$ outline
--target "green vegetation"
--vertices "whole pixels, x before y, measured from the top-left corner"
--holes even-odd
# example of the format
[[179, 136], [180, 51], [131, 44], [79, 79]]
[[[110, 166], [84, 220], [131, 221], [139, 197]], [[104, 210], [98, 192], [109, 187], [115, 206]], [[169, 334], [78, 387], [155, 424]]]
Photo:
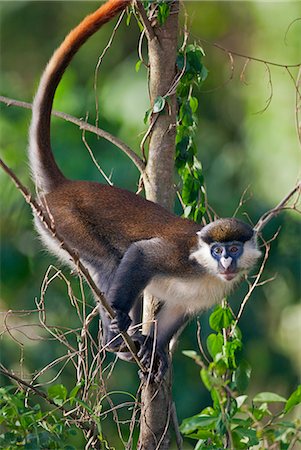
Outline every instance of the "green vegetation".
[[[179, 106], [176, 165], [179, 177], [181, 202], [176, 202], [176, 212], [199, 221], [204, 216], [207, 193], [210, 206], [221, 216], [232, 216], [243, 198], [238, 212], [243, 218], [246, 213], [255, 223], [262, 213], [273, 207], [293, 186], [298, 175], [300, 158], [295, 127], [295, 87], [285, 65], [300, 62], [300, 22], [292, 23], [299, 15], [297, 2], [282, 3], [238, 2], [186, 2], [186, 6], [191, 22], [192, 43], [179, 51], [178, 68], [186, 68], [177, 91]], [[1, 318], [1, 363], [17, 374], [42, 385], [38, 388], [56, 403], [51, 406], [26, 390], [12, 387], [6, 376], [1, 376], [1, 435], [0, 446], [7, 449], [84, 448], [83, 431], [63, 416], [61, 406], [69, 410], [79, 406], [86, 419], [93, 420], [105, 448], [124, 449], [136, 401], [121, 393], [113, 395], [113, 388], [135, 395], [139, 383], [136, 367], [96, 351], [99, 347], [99, 324], [96, 315], [89, 323], [87, 337], [81, 335], [84, 320], [93, 310], [93, 301], [83, 284], [65, 269], [48, 271], [50, 256], [42, 251], [33, 229], [30, 211], [5, 174], [0, 171], [1, 207]], [[280, 234], [273, 243], [262, 281], [274, 279], [255, 290], [239, 322], [243, 337], [236, 326], [233, 331], [233, 314], [227, 307], [218, 307], [210, 317], [207, 312], [200, 317], [202, 341], [206, 341], [210, 362], [197, 352], [196, 326], [193, 322], [183, 333], [174, 356], [174, 379], [173, 394], [187, 448], [220, 448], [232, 439], [238, 449], [278, 442], [279, 449], [287, 449], [300, 430], [299, 416], [301, 359], [300, 334], [300, 266], [298, 233], [300, 222], [297, 215], [287, 212], [274, 219], [265, 230], [265, 238], [269, 240], [281, 226]], [[31, 101], [38, 78], [49, 56], [68, 30], [96, 6], [94, 2], [10, 2], [1, 3], [1, 84], [2, 94], [21, 100]], [[143, 118], [148, 106], [146, 72], [135, 51], [141, 27], [133, 21], [120, 27], [101, 67], [98, 93], [100, 109], [99, 125], [138, 150], [144, 127]], [[112, 33], [113, 23], [95, 35], [78, 55], [63, 78], [54, 107], [82, 118], [89, 110], [89, 122], [95, 122], [94, 72], [98, 57]], [[52, 126], [53, 146], [59, 164], [68, 177], [103, 181], [82, 143], [80, 129], [55, 118]], [[30, 114], [27, 110], [1, 105], [1, 155], [25, 184], [29, 184], [26, 150]], [[106, 141], [87, 135], [89, 143], [102, 167], [116, 185], [135, 191], [139, 174], [127, 158]], [[231, 300], [231, 308], [236, 313], [248, 287], [245, 282]], [[159, 97], [150, 113], [163, 111], [168, 105], [168, 98]], [[87, 351], [81, 375], [76, 371], [77, 351]], [[194, 349], [187, 354], [201, 365], [201, 384], [196, 365], [182, 355], [184, 348]], [[95, 376], [86, 391], [78, 387], [85, 374]], [[277, 66], [249, 60], [248, 55], [281, 64]], [[162, 24], [169, 13], [163, 2], [159, 10]], [[36, 299], [40, 297], [42, 283], [44, 302], [38, 309]], [[232, 54], [211, 45], [210, 41], [218, 42]], [[271, 92], [271, 82], [273, 95], [267, 109], [261, 113]], [[298, 66], [289, 71], [296, 79]], [[133, 442], [137, 443], [137, 431], [133, 430]], [[247, 55], [241, 58], [235, 52]]]
[[[301, 404], [301, 385], [291, 394], [288, 400], [274, 392], [261, 392], [253, 397], [249, 395], [248, 388], [252, 371], [252, 367], [242, 356], [243, 345], [242, 334], [237, 326], [231, 310], [226, 304], [216, 306], [209, 318], [210, 327], [214, 332], [207, 337], [206, 347], [211, 359], [210, 361], [204, 352], [201, 355], [194, 351], [183, 351], [185, 355], [193, 359], [201, 368], [200, 375], [204, 385], [211, 395], [212, 405], [206, 407], [198, 414], [184, 420], [181, 425], [180, 430], [185, 436], [198, 441], [194, 449], [218, 449], [223, 448], [248, 449], [258, 446], [262, 448], [274, 448], [273, 445], [282, 450], [294, 448], [296, 444], [301, 442], [301, 419], [290, 420], [289, 412], [297, 405]], [[271, 407], [275, 404], [277, 405], [276, 409]]]

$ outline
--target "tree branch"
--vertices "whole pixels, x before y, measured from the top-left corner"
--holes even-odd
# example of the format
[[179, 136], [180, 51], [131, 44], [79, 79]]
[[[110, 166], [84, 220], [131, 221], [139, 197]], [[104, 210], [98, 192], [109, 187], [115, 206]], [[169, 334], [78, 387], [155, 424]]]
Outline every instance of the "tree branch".
[[241, 53], [240, 53], [236, 51], [230, 50], [217, 43], [212, 42], [205, 39], [200, 38], [196, 36], [193, 36], [200, 41], [217, 48], [228, 54], [230, 53], [233, 55], [250, 60], [251, 60], [264, 63], [268, 65], [271, 65], [284, 68], [297, 68], [301, 66], [301, 62], [293, 64], [284, 64], [255, 57]]
[[[42, 206], [36, 201], [28, 190], [20, 181], [10, 168], [0, 158], [0, 164], [3, 169], [11, 178], [14, 182], [17, 188], [21, 193], [26, 201], [31, 207], [35, 215], [40, 219], [42, 223], [49, 232], [53, 238], [57, 240], [61, 248], [69, 254], [75, 265], [78, 271], [85, 279], [91, 290], [103, 307], [107, 312], [111, 319], [115, 317], [115, 313], [106, 300], [103, 294], [99, 289], [93, 280], [87, 268], [83, 265], [78, 256], [77, 252], [67, 245], [64, 240], [55, 229], [55, 225]], [[132, 355], [140, 370], [145, 371], [137, 356], [137, 350], [133, 341], [127, 333], [121, 332], [122, 337]]]
[[[70, 122], [78, 126], [81, 130], [85, 130], [105, 139], [113, 144], [125, 153], [132, 161], [136, 166], [144, 179], [147, 177], [145, 170], [145, 165], [141, 158], [126, 144], [116, 137], [112, 135], [106, 131], [94, 126], [83, 120], [62, 112], [57, 111], [53, 110], [51, 114], [68, 122]], [[14, 106], [23, 108], [28, 109], [32, 109], [32, 104], [26, 102], [20, 101], [3, 96], [0, 96], [0, 102], [5, 104], [8, 106]]]
[[157, 39], [157, 37], [153, 28], [148, 18], [145, 10], [143, 5], [140, 0], [136, 0], [135, 3], [137, 9], [139, 13], [141, 20], [143, 24], [146, 35], [148, 40]]
[[280, 201], [278, 205], [265, 213], [261, 216], [254, 228], [255, 232], [258, 233], [262, 230], [271, 219], [277, 215], [283, 210], [288, 208], [287, 205], [288, 203], [296, 193], [298, 195], [297, 199], [293, 206], [289, 207], [289, 209], [297, 210], [296, 209], [296, 204], [299, 197], [301, 193], [301, 182], [298, 182], [294, 188]]

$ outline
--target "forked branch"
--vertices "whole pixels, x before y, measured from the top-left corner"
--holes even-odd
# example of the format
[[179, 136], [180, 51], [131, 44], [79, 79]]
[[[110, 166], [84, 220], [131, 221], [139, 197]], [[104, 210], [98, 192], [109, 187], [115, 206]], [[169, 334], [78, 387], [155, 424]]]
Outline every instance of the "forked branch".
[[[87, 131], [105, 139], [113, 144], [125, 153], [132, 161], [136, 166], [144, 179], [146, 176], [145, 169], [145, 165], [141, 158], [126, 144], [116, 137], [104, 130], [92, 125], [86, 121], [65, 113], [53, 110], [51, 114], [55, 116], [77, 125], [79, 129]], [[32, 104], [27, 102], [20, 101], [3, 96], [0, 96], [0, 102], [5, 104], [8, 106], [14, 106], [23, 108], [28, 109], [32, 109]]]
[[[115, 313], [106, 300], [103, 294], [99, 289], [93, 280], [88, 270], [79, 259], [77, 252], [73, 250], [70, 246], [69, 247], [57, 231], [53, 222], [42, 206], [36, 201], [28, 190], [21, 182], [9, 167], [0, 158], [0, 164], [4, 171], [8, 174], [15, 184], [17, 188], [21, 193], [26, 201], [31, 207], [34, 214], [38, 216], [44, 226], [51, 234], [53, 238], [57, 240], [61, 248], [69, 254], [75, 265], [78, 271], [85, 279], [88, 285], [96, 298], [107, 312], [111, 319], [115, 318]], [[136, 348], [134, 343], [127, 333], [121, 332], [122, 337], [137, 364], [142, 371], [145, 371], [137, 356]]]
[[[263, 229], [270, 220], [284, 210], [289, 209], [297, 211], [297, 205], [299, 198], [301, 194], [301, 182], [298, 182], [294, 188], [279, 202], [277, 206], [268, 211], [261, 216], [254, 228], [254, 230], [258, 233]], [[289, 203], [296, 194], [296, 198], [292, 205], [288, 205]]]

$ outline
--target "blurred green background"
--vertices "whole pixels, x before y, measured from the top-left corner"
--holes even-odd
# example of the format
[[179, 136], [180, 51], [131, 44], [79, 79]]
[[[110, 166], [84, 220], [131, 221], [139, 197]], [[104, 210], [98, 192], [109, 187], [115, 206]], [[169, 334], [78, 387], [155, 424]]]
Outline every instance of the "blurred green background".
[[[233, 55], [234, 73], [230, 81], [231, 63], [226, 53], [210, 44], [214, 42], [239, 53], [287, 65], [300, 62], [300, 20], [290, 24], [300, 16], [300, 2], [184, 2], [188, 15], [192, 41], [200, 42], [206, 53], [204, 62], [210, 73], [199, 95], [199, 125], [196, 137], [210, 204], [220, 216], [232, 216], [245, 189], [249, 186], [247, 203], [242, 206], [241, 213], [247, 212], [253, 222], [257, 221], [261, 214], [276, 205], [294, 185], [300, 173], [300, 147], [296, 131], [294, 83], [286, 68], [269, 65], [271, 81], [265, 63], [250, 61], [241, 77], [247, 59]], [[240, 323], [245, 343], [244, 355], [254, 368], [250, 392], [273, 390], [286, 397], [300, 381], [301, 366], [300, 241], [300, 220], [297, 214], [287, 212], [273, 220], [263, 233], [268, 240], [281, 225], [279, 237], [274, 243], [263, 279], [275, 276], [275, 280], [257, 289], [247, 306]], [[59, 264], [43, 250], [32, 226], [31, 211], [6, 175], [0, 171], [1, 195], [1, 312], [1, 361], [17, 373], [34, 373], [66, 351], [60, 344], [45, 337], [45, 333], [36, 326], [38, 320], [36, 312], [5, 315], [6, 310], [35, 310], [34, 299], [39, 296], [42, 280], [50, 263]], [[31, 102], [41, 73], [50, 55], [67, 33], [83, 16], [97, 7], [98, 2], [78, 1], [46, 2], [9, 1], [1, 3], [1, 95]], [[133, 17], [129, 26], [122, 24], [102, 64], [98, 79], [100, 126], [119, 137], [137, 151], [145, 126], [143, 122], [144, 113], [148, 109], [147, 74], [143, 67], [136, 73], [138, 27]], [[95, 121], [94, 74], [96, 63], [112, 32], [113, 24], [109, 24], [89, 40], [67, 70], [56, 96], [54, 108], [84, 118], [88, 112], [90, 122]], [[197, 367], [180, 352], [184, 349], [197, 349], [195, 320], [182, 335], [174, 359], [174, 396], [180, 420], [199, 412], [209, 401], [207, 392], [202, 388]], [[77, 127], [55, 118], [52, 129], [53, 148], [60, 166], [68, 177], [103, 181], [91, 160]], [[29, 178], [26, 151], [30, 111], [1, 105], [1, 156], [25, 184], [32, 187]], [[117, 149], [107, 142], [87, 134], [88, 141], [102, 167], [116, 185], [136, 191], [139, 175], [132, 163]], [[55, 280], [47, 292], [47, 323], [77, 328], [79, 324], [77, 316], [67, 297], [65, 283]], [[134, 366], [118, 361], [109, 382], [109, 389], [136, 392], [138, 380]], [[112, 446], [123, 448], [110, 416], [103, 426]], [[56, 382], [62, 382], [71, 388], [74, 384], [74, 367], [69, 363]], [[247, 287], [242, 286], [231, 299], [232, 308], [237, 311]], [[208, 312], [200, 316], [203, 339], [208, 333]], [[43, 381], [50, 381], [58, 371], [57, 367], [45, 374]], [[92, 333], [97, 334], [97, 320], [93, 321]], [[291, 76], [296, 77], [298, 68], [290, 68]], [[73, 278], [74, 291], [79, 292], [78, 282]], [[116, 404], [126, 399], [114, 396]], [[66, 277], [71, 278], [69, 271], [65, 270]]]

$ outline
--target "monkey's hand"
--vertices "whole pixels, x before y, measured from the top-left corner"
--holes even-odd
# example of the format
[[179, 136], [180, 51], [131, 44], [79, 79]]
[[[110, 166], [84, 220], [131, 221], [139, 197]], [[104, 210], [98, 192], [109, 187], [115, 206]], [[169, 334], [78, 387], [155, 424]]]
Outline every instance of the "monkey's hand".
[[145, 372], [140, 371], [139, 375], [141, 379], [146, 380], [149, 378], [152, 382], [159, 383], [162, 381], [167, 370], [169, 365], [169, 359], [167, 353], [165, 349], [155, 344], [153, 340], [148, 336], [145, 340], [138, 353], [138, 356], [143, 366], [148, 370]]
[[115, 310], [116, 314], [115, 318], [111, 320], [110, 326], [110, 330], [114, 333], [119, 334], [117, 333], [121, 332], [127, 331], [131, 323], [131, 319], [127, 313], [121, 310]]

